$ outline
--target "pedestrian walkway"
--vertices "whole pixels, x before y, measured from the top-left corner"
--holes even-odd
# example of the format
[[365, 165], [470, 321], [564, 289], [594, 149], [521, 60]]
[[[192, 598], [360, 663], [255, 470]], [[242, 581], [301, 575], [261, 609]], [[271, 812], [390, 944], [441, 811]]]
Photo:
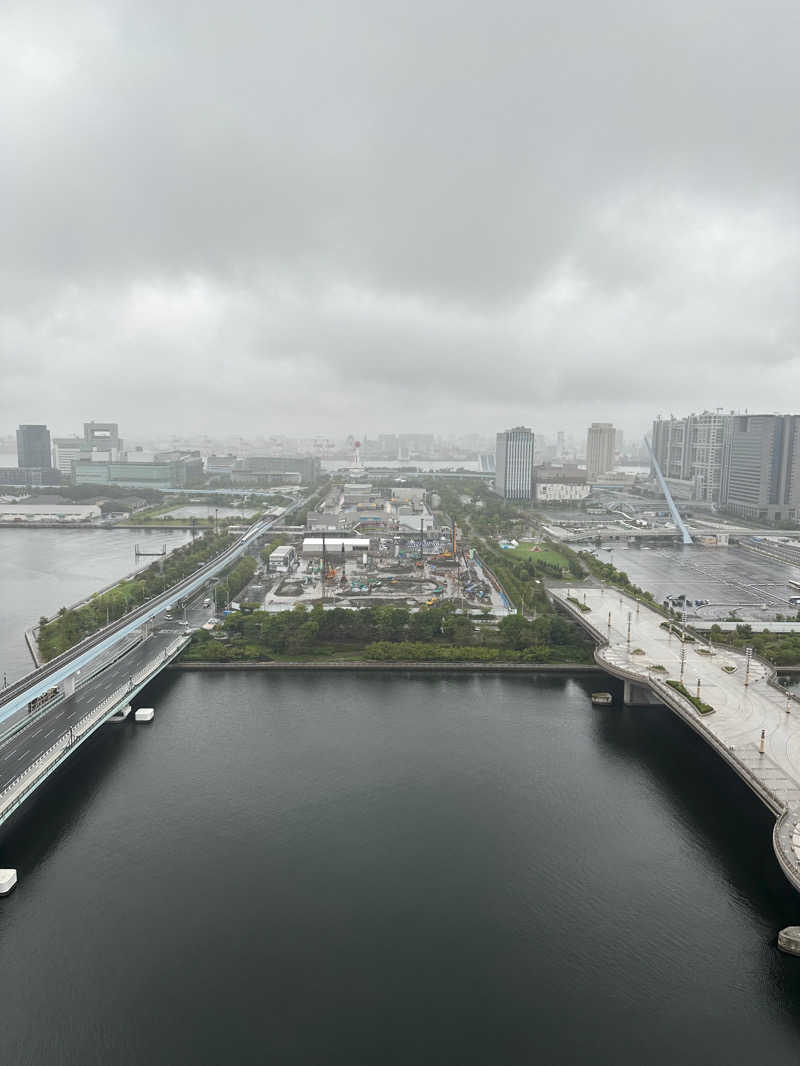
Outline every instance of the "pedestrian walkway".
[[[595, 636], [598, 644], [594, 659], [611, 674], [645, 687], [678, 713], [727, 760], [779, 818], [774, 839], [778, 859], [790, 880], [800, 891], [800, 703], [774, 682], [774, 672], [770, 666], [741, 652], [698, 639], [682, 641], [680, 623], [669, 624], [660, 613], [611, 587], [551, 588], [552, 595]], [[682, 681], [689, 693], [712, 707], [711, 713], [701, 714], [692, 702], [667, 685], [667, 680]]]

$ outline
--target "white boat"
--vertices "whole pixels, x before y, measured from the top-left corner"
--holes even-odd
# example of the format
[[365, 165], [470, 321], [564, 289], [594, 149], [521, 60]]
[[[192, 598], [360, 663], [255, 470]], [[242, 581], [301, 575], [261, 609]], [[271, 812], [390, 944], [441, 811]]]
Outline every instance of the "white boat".
[[607, 692], [597, 692], [591, 694], [591, 701], [593, 705], [610, 705], [613, 701], [612, 693]]

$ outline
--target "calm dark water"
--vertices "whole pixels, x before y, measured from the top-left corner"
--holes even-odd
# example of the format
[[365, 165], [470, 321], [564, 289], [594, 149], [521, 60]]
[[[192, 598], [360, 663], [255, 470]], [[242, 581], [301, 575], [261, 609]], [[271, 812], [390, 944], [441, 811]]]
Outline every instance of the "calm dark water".
[[0, 685], [4, 671], [10, 681], [31, 670], [33, 663], [24, 640], [24, 630], [43, 615], [52, 616], [60, 607], [69, 605], [129, 573], [151, 563], [152, 559], [140, 558], [138, 566], [134, 554], [136, 543], [145, 551], [158, 551], [165, 542], [169, 550], [191, 539], [186, 531], [16, 529], [2, 528], [0, 532]]
[[800, 1058], [800, 962], [780, 955], [773, 944], [779, 927], [800, 920], [800, 902], [779, 873], [770, 846], [771, 818], [730, 772], [665, 709], [592, 709], [587, 696], [597, 681], [484, 677], [241, 675], [164, 675], [144, 696], [158, 711], [153, 725], [106, 726], [37, 796], [0, 839], [0, 863], [20, 868], [19, 890], [0, 904], [2, 1062], [31, 1064], [411, 1063], [793, 1064]]

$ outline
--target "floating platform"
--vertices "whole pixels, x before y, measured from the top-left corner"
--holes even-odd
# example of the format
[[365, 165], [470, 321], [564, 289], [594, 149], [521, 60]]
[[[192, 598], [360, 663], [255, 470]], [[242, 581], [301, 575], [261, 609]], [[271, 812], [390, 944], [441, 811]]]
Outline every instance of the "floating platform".
[[110, 722], [124, 722], [130, 714], [132, 709], [130, 704], [115, 712], [108, 720]]
[[140, 722], [151, 722], [154, 718], [154, 708], [140, 708], [135, 711], [135, 721]]
[[14, 869], [0, 869], [0, 896], [4, 896], [9, 894], [17, 884], [17, 871]]
[[591, 694], [591, 701], [593, 705], [610, 705], [613, 701], [613, 697], [611, 693], [607, 692], [597, 692]]

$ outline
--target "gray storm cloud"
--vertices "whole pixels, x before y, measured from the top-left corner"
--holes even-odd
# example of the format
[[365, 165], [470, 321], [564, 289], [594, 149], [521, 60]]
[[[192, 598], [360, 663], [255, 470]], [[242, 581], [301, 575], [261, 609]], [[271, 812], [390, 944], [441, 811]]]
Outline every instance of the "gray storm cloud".
[[382, 429], [493, 430], [521, 420], [547, 431], [606, 417], [634, 431], [656, 414], [712, 406], [787, 409], [800, 386], [798, 139], [794, 136], [800, 11], [794, 3], [496, 3], [146, 3], [26, 3], [0, 10], [0, 119], [2, 123], [0, 281], [0, 429], [41, 418], [63, 433], [85, 417], [114, 417], [135, 432], [216, 428], [245, 432], [375, 432]]

